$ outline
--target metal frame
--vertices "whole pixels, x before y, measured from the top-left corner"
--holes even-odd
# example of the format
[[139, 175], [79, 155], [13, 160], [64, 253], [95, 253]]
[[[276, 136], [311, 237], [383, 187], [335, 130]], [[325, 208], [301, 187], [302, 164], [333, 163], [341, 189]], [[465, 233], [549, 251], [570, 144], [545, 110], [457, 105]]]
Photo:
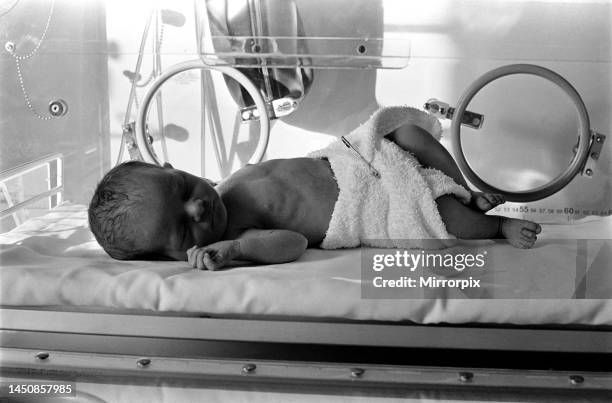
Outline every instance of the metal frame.
[[46, 373], [65, 374], [69, 378], [99, 378], [110, 380], [128, 377], [133, 383], [146, 383], [160, 379], [169, 384], [179, 381], [184, 385], [185, 381], [238, 380], [244, 382], [326, 385], [335, 385], [353, 388], [368, 387], [404, 388], [409, 387], [465, 387], [516, 389], [539, 389], [579, 391], [583, 397], [585, 392], [603, 392], [612, 389], [612, 373], [590, 373], [583, 376], [567, 371], [513, 371], [495, 369], [465, 368], [460, 371], [447, 367], [435, 367], [368, 365], [356, 367], [349, 365], [324, 363], [285, 361], [250, 361], [230, 359], [215, 359], [160, 357], [143, 358], [137, 355], [115, 355], [65, 352], [59, 351], [44, 355], [33, 349], [0, 349], [4, 369], [15, 377], [21, 375], [31, 367], [28, 363], [35, 359], [42, 376]]
[[91, 320], [93, 313], [2, 308], [0, 312], [1, 330], [82, 334], [135, 337], [141, 336], [177, 339], [250, 342], [294, 343], [415, 348], [451, 348], [483, 350], [575, 352], [580, 353], [612, 353], [612, 329], [603, 330], [570, 330], [543, 328], [532, 328], [527, 331], [522, 328], [479, 326], [438, 326], [397, 324], [392, 322], [324, 321], [219, 318], [139, 314], [95, 313], [96, 321]]
[[[220, 318], [59, 311], [3, 308], [0, 312], [0, 365], [2, 372], [14, 376], [38, 372], [40, 377], [51, 375], [68, 378], [97, 379], [101, 382], [114, 382], [111, 378], [120, 376], [133, 382], [147, 383], [159, 379], [181, 381], [226, 380], [262, 383], [328, 384], [353, 388], [357, 386], [398, 388], [415, 387], [473, 387], [587, 391], [599, 393], [612, 390], [612, 370], [603, 363], [604, 369], [548, 370], [529, 368], [528, 362], [522, 367], [472, 366], [463, 360], [460, 365], [438, 365], [428, 357], [460, 350], [466, 358], [485, 350], [487, 354], [521, 355], [573, 354], [605, 360], [612, 355], [612, 329], [568, 329], [437, 325], [431, 326], [400, 323], [345, 321], [341, 322], [317, 321]], [[405, 364], [367, 362], [362, 351], [384, 351], [390, 355], [424, 350], [427, 364]], [[339, 350], [344, 351], [344, 360], [325, 356]]]

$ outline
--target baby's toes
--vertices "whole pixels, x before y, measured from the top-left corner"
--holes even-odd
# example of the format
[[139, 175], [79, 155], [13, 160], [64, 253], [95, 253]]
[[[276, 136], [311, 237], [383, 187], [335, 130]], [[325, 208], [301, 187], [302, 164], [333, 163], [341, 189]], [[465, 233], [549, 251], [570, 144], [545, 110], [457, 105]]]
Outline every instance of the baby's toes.
[[488, 211], [505, 202], [502, 196], [498, 194], [491, 194], [487, 193], [473, 192], [473, 199], [472, 204], [476, 209], [484, 212]]
[[491, 194], [485, 193], [483, 195], [491, 205], [491, 208], [493, 208], [505, 202], [505, 201], [502, 195], [498, 194]]
[[541, 227], [537, 224], [530, 222], [526, 222], [520, 233], [520, 242], [523, 248], [531, 248], [537, 240], [537, 234], [541, 231]]
[[532, 248], [535, 242], [535, 240], [530, 241], [526, 240], [522, 240], [519, 242], [520, 248], [524, 249], [528, 249]]
[[493, 202], [495, 206], [505, 203], [505, 200], [503, 196], [499, 194], [492, 194], [492, 202]]
[[520, 234], [521, 232], [521, 238], [527, 240], [535, 239], [536, 237], [536, 232], [531, 230], [527, 228], [522, 228]]
[[513, 245], [523, 249], [527, 249], [532, 247], [535, 243], [537, 239], [537, 237], [532, 232], [532, 235], [526, 235], [521, 231], [520, 235], [516, 238], [513, 240], [509, 240]]
[[541, 231], [541, 227], [539, 224], [529, 221], [525, 221], [523, 225], [523, 229], [531, 232], [535, 234], [539, 234]]
[[476, 203], [477, 207], [481, 210], [484, 211], [492, 210], [493, 206], [490, 201], [483, 196], [476, 201]]

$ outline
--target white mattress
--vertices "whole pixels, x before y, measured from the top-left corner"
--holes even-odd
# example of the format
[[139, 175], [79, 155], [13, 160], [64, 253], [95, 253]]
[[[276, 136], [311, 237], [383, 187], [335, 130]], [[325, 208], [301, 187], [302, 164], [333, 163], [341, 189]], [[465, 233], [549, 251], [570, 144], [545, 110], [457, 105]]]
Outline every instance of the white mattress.
[[[536, 249], [519, 251], [540, 264], [515, 263], [517, 250], [507, 245], [485, 241], [463, 245], [467, 249], [486, 246], [492, 265], [478, 276], [487, 298], [463, 298], [462, 291], [451, 291], [446, 298], [424, 299], [418, 291], [408, 295], [410, 299], [362, 299], [361, 294], [361, 249], [327, 251], [310, 248], [298, 261], [282, 265], [244, 266], [216, 272], [193, 270], [183, 262], [116, 261], [105, 255], [87, 228], [85, 206], [66, 204], [39, 218], [30, 220], [11, 232], [0, 235], [0, 304], [7, 306], [65, 306], [85, 308], [135, 309], [213, 315], [262, 315], [392, 321], [411, 321], [417, 323], [475, 323], [612, 325], [612, 270], [604, 270], [594, 261], [610, 261], [610, 241], [612, 233], [612, 217], [585, 220], [569, 225], [545, 225]], [[571, 299], [581, 278], [576, 278], [576, 242], [558, 242], [558, 239], [602, 239], [589, 246], [585, 299]]]

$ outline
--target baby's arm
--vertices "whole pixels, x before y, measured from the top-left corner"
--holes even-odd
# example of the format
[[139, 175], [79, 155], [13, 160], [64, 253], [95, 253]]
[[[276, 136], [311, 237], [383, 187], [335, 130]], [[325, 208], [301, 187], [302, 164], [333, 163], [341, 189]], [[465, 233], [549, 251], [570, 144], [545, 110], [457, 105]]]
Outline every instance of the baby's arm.
[[237, 239], [217, 242], [204, 247], [193, 247], [187, 251], [188, 263], [195, 268], [201, 269], [216, 270], [221, 268], [233, 260], [242, 260], [265, 264], [282, 263], [293, 261], [301, 256], [307, 247], [308, 241], [302, 234], [293, 231], [283, 230], [260, 230], [252, 229], [246, 231]]

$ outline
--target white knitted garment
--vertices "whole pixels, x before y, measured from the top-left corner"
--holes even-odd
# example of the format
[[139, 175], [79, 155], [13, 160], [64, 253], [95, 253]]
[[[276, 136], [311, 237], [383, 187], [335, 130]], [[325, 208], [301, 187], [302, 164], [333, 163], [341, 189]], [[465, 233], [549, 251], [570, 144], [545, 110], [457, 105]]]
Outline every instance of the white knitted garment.
[[455, 237], [448, 233], [437, 209], [435, 198], [445, 194], [453, 194], [467, 202], [470, 198], [470, 193], [439, 170], [422, 167], [415, 157], [383, 137], [387, 134], [406, 123], [413, 123], [440, 139], [441, 129], [439, 122], [424, 112], [408, 107], [384, 107], [375, 112], [365, 123], [345, 137], [380, 174], [380, 179], [374, 175], [366, 162], [339, 140], [320, 150], [310, 153], [309, 158], [328, 158], [338, 184], [339, 192], [326, 236], [321, 245], [325, 249], [347, 248], [362, 245], [397, 248], [442, 248], [452, 245]]

